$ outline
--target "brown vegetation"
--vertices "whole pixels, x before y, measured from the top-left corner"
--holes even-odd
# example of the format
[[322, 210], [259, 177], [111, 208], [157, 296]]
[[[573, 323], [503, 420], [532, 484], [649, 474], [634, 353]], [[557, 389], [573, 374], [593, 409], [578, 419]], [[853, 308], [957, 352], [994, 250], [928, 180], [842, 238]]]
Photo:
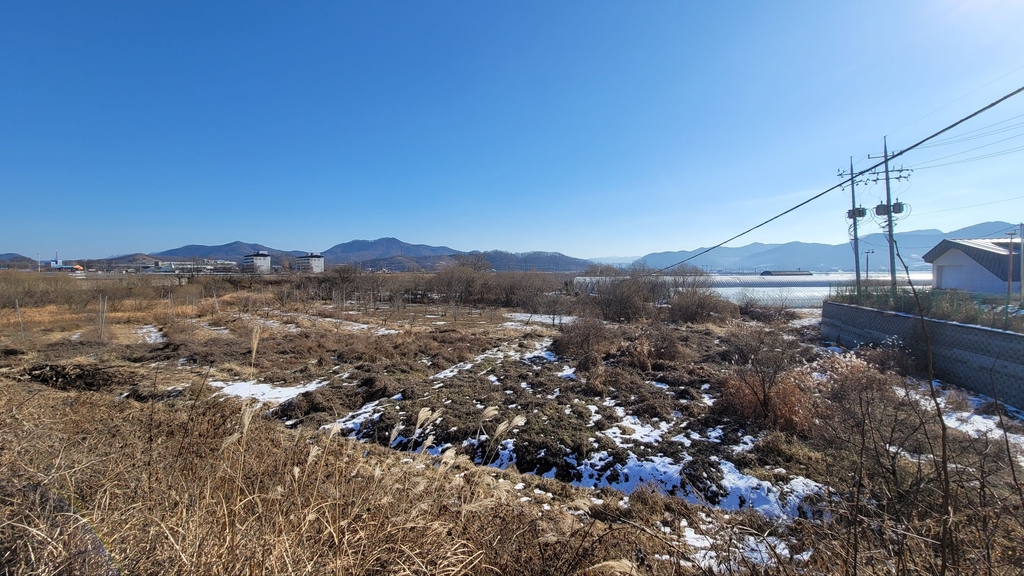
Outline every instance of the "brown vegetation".
[[[785, 325], [792, 312], [743, 306], [744, 317], [707, 294], [698, 276], [671, 294], [635, 273], [597, 296], [571, 296], [561, 277], [531, 273], [494, 274], [466, 260], [438, 275], [380, 275], [341, 267], [316, 278], [197, 278], [183, 286], [145, 277], [104, 281], [0, 272], [0, 566], [5, 574], [149, 573], [540, 574], [684, 574], [714, 571], [740, 573], [935, 573], [944, 565], [955, 571], [999, 574], [1023, 572], [1024, 500], [1016, 451], [1005, 437], [943, 431], [934, 407], [913, 379], [921, 365], [898, 350], [879, 348], [841, 355], [826, 353]], [[747, 475], [782, 485], [797, 473], [830, 487], [818, 499], [806, 502], [801, 517], [774, 522], [751, 510], [726, 515], [692, 502], [718, 503], [723, 460]], [[631, 494], [573, 488], [581, 473], [565, 464], [602, 452], [616, 462], [646, 455], [684, 460], [677, 487], [641, 486]], [[324, 385], [273, 408], [222, 398], [210, 384], [215, 380], [248, 379], [285, 386], [316, 381]], [[720, 438], [624, 447], [598, 432], [614, 425], [631, 434], [623, 412], [650, 426], [683, 422], [690, 433], [716, 430]], [[374, 401], [380, 410], [355, 433], [331, 424]], [[545, 318], [571, 310], [590, 314], [553, 330]], [[1004, 407], [992, 402], [982, 410], [1004, 420], [1002, 430], [1020, 430]], [[539, 316], [525, 325], [505, 325], [508, 306]], [[754, 544], [772, 549], [770, 562], [753, 561], [743, 551]], [[946, 406], [971, 408], [962, 394], [946, 395]], [[742, 436], [753, 438], [745, 451], [724, 446]], [[156, 325], [158, 341], [146, 341], [138, 329]], [[789, 545], [792, 558], [770, 546], [776, 539]], [[705, 534], [710, 544], [699, 551], [691, 543]], [[557, 360], [539, 355], [549, 342]]]

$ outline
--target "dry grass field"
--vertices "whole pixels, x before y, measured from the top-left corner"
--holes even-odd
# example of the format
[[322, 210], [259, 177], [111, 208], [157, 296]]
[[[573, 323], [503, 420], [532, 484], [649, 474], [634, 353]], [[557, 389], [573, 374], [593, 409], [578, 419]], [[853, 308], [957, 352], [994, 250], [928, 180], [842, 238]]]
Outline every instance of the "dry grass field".
[[17, 272], [0, 273], [0, 567], [4, 574], [584, 574], [1024, 573], [1021, 412], [919, 379], [919, 363], [892, 349], [841, 351], [822, 347], [813, 323], [795, 321], [791, 311], [733, 308], [706, 295], [666, 299], [633, 286], [597, 298], [569, 295], [561, 278], [462, 270], [447, 276], [326, 275], [321, 279], [196, 278], [184, 284], [149, 278], [82, 279]]

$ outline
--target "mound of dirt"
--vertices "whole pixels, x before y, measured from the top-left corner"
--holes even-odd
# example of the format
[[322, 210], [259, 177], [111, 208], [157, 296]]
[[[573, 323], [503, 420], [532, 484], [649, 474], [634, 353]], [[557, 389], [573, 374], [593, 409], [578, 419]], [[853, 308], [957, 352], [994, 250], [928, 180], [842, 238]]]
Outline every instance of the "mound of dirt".
[[131, 370], [117, 367], [102, 367], [93, 365], [71, 364], [39, 364], [25, 370], [25, 375], [30, 379], [50, 387], [60, 390], [79, 390], [96, 391], [111, 388], [120, 388], [132, 386], [138, 383], [141, 378], [139, 374]]

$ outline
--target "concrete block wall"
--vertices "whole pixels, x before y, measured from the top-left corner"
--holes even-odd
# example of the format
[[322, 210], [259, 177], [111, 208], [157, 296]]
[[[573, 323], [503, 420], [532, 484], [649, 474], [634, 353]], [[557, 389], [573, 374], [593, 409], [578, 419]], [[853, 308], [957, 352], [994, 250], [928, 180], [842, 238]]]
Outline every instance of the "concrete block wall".
[[[997, 395], [1001, 402], [1024, 409], [1024, 335], [983, 327], [926, 319], [926, 324], [932, 347], [934, 369], [937, 378], [988, 396]], [[866, 343], [885, 343], [895, 339], [910, 348], [913, 354], [924, 358], [926, 351], [919, 319], [915, 316], [832, 302], [824, 302], [821, 329], [823, 339], [850, 347]]]

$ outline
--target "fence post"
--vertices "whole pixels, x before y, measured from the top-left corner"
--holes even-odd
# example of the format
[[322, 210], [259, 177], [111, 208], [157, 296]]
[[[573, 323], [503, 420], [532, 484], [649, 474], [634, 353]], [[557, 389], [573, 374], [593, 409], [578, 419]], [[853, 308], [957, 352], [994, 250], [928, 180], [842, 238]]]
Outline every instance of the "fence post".
[[18, 299], [15, 299], [15, 306], [19, 324], [20, 332], [22, 343], [25, 339], [23, 322]]

